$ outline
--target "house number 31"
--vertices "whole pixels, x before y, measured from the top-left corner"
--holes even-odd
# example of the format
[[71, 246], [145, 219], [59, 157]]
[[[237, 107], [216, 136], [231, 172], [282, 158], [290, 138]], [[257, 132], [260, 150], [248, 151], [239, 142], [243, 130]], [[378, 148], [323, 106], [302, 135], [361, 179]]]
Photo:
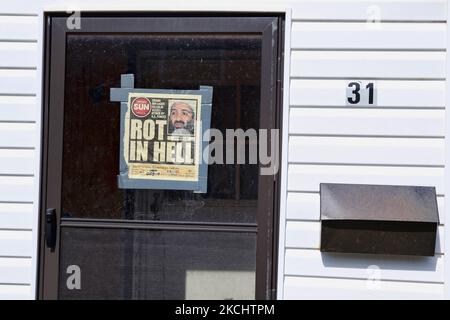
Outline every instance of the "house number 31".
[[347, 88], [346, 103], [347, 105], [364, 106], [376, 106], [376, 86], [375, 82], [359, 81], [352, 81], [347, 84]]

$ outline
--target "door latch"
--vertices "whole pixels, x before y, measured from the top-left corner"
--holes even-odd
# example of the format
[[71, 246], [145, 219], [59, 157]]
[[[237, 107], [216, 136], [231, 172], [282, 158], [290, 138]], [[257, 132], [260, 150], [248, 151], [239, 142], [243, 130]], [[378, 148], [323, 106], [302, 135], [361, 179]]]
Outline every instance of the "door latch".
[[52, 249], [52, 251], [55, 247], [56, 241], [56, 232], [57, 228], [56, 223], [56, 209], [52, 208], [50, 208], [46, 210], [45, 221], [45, 237], [46, 245], [47, 247]]

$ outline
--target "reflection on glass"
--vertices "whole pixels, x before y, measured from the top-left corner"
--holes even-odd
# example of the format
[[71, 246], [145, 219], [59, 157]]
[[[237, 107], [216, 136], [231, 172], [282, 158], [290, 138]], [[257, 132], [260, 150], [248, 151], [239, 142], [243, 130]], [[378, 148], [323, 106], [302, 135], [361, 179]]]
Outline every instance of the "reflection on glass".
[[[93, 229], [63, 228], [61, 235], [62, 246], [60, 268], [60, 298], [65, 299], [255, 299], [255, 258], [256, 234], [243, 233], [174, 231], [160, 231], [112, 229]], [[68, 277], [67, 268], [74, 265], [78, 266], [81, 273], [81, 290], [69, 290], [66, 285]]]
[[126, 73], [135, 74], [135, 88], [188, 89], [198, 89], [199, 85], [209, 85], [214, 87], [213, 107], [211, 127], [221, 130], [240, 128], [259, 128], [259, 110], [261, 55], [261, 39], [255, 35], [163, 35], [82, 35], [70, 34], [67, 40], [63, 165], [63, 183], [62, 204], [64, 217], [172, 221], [176, 220], [189, 221], [255, 223], [258, 197], [258, 165], [209, 165], [208, 170], [208, 193], [199, 195], [188, 191], [149, 190], [118, 190], [116, 177], [119, 169], [119, 129], [120, 123], [119, 104], [109, 102], [109, 89], [120, 85], [120, 75]]

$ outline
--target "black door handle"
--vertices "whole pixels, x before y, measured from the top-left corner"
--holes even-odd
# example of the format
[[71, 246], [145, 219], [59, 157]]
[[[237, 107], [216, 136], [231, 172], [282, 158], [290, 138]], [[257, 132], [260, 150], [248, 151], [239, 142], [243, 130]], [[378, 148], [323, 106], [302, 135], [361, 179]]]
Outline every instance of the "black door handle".
[[56, 242], [56, 232], [57, 228], [56, 223], [56, 209], [52, 208], [50, 208], [46, 210], [45, 221], [45, 236], [46, 246], [49, 248], [54, 249]]

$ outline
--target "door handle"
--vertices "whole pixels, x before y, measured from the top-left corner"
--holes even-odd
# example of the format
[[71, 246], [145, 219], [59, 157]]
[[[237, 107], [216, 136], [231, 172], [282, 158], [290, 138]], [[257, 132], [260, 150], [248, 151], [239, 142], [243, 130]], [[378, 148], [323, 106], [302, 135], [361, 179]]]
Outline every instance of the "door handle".
[[54, 249], [56, 242], [56, 209], [52, 208], [50, 208], [46, 210], [45, 221], [45, 236], [46, 246], [49, 248]]

